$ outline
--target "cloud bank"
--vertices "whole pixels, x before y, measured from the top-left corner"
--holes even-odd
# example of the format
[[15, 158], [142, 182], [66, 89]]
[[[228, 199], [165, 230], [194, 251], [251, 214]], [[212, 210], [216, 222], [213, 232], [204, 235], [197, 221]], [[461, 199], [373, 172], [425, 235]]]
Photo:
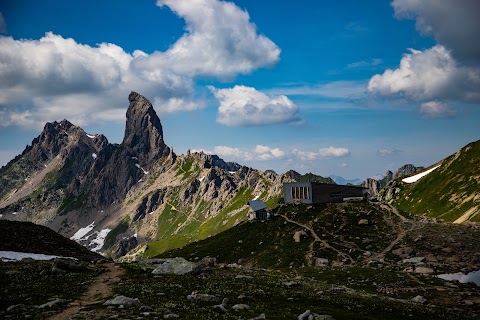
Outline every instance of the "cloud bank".
[[303, 151], [296, 149], [292, 150], [293, 155], [301, 160], [306, 161], [311, 161], [323, 159], [336, 158], [340, 158], [348, 156], [350, 153], [349, 149], [341, 147], [337, 147], [329, 146], [331, 147], [321, 148], [317, 152], [307, 151]]
[[10, 37], [0, 37], [0, 126], [43, 126], [44, 122], [66, 117], [81, 125], [97, 120], [124, 121], [126, 97], [131, 90], [140, 92], [149, 98], [160, 112], [171, 112], [197, 109], [203, 107], [202, 103], [195, 103], [195, 82], [197, 78], [232, 78], [239, 74], [247, 74], [259, 68], [272, 66], [279, 61], [280, 49], [268, 38], [258, 33], [247, 12], [240, 9], [232, 3], [215, 0], [163, 0], [156, 3], [160, 7], [167, 6], [177, 15], [185, 20], [185, 33], [165, 52], [157, 51], [149, 55], [139, 50], [129, 53], [115, 44], [101, 43], [94, 47], [48, 32], [39, 40], [17, 40]]

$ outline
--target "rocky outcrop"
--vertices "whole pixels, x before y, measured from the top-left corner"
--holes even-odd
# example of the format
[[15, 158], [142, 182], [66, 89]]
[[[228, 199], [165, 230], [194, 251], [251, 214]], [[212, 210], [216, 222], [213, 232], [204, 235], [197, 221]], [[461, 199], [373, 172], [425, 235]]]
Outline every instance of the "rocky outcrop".
[[136, 208], [135, 214], [132, 221], [134, 222], [143, 219], [147, 213], [150, 213], [158, 209], [158, 207], [164, 203], [164, 198], [166, 194], [167, 188], [162, 188], [143, 198], [140, 205]]
[[118, 247], [114, 254], [114, 258], [117, 259], [123, 256], [124, 256], [130, 251], [136, 247], [137, 247], [138, 243], [136, 235], [120, 239], [119, 244], [118, 242]]
[[387, 171], [384, 175], [382, 179], [377, 179], [369, 178], [365, 180], [362, 184], [362, 186], [368, 189], [367, 192], [370, 198], [375, 196], [392, 181], [414, 173], [418, 171], [423, 170], [423, 167], [416, 167], [411, 164], [407, 164], [397, 169], [395, 172]]
[[150, 101], [143, 96], [135, 92], [131, 92], [128, 98], [130, 103], [126, 115], [126, 124], [125, 133], [122, 145], [126, 151], [127, 155], [138, 158], [140, 165], [151, 165], [156, 160], [171, 153], [170, 148], [166, 146], [164, 142], [162, 126], [160, 120], [155, 111]]
[[393, 180], [404, 177], [408, 175], [410, 175], [418, 171], [420, 171], [424, 169], [424, 167], [417, 167], [412, 164], [407, 164], [399, 168], [394, 172], [391, 180]]

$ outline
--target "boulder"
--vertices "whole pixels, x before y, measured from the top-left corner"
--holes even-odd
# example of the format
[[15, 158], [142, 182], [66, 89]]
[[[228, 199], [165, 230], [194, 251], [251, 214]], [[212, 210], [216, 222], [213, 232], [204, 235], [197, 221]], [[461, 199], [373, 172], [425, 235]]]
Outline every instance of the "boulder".
[[215, 302], [219, 301], [219, 298], [213, 295], [207, 294], [192, 293], [192, 294], [187, 296], [187, 300], [192, 301]]
[[402, 260], [401, 263], [405, 263], [420, 264], [424, 262], [425, 261], [425, 257], [413, 257], [411, 258]]
[[312, 318], [313, 320], [313, 316], [310, 310], [306, 310], [305, 312], [301, 314], [297, 317], [298, 319], [299, 320], [308, 320]]
[[61, 259], [57, 258], [52, 262], [51, 271], [53, 273], [75, 272], [80, 272], [85, 270], [87, 268], [84, 266], [79, 262], [74, 260], [66, 259]]
[[328, 259], [324, 258], [316, 258], [315, 261], [315, 267], [324, 267], [329, 265], [330, 263], [330, 261]]
[[232, 309], [236, 311], [249, 310], [250, 308], [250, 306], [245, 304], [234, 304], [236, 305], [232, 306]]
[[119, 295], [111, 299], [106, 301], [103, 305], [114, 305], [121, 306], [119, 305], [128, 306], [137, 306], [141, 305], [141, 304], [138, 298], [132, 298], [121, 295]]
[[418, 295], [410, 300], [413, 302], [423, 304], [428, 300], [426, 299], [422, 296]]
[[298, 243], [300, 242], [302, 237], [307, 237], [308, 235], [305, 231], [301, 230], [296, 232], [295, 233], [293, 237], [294, 241]]
[[361, 219], [358, 221], [358, 225], [369, 225], [369, 220], [365, 219]]
[[51, 308], [59, 304], [62, 304], [68, 302], [68, 300], [56, 298], [57, 299], [55, 299], [44, 304], [38, 306], [39, 309], [47, 308]]
[[172, 274], [181, 275], [193, 272], [196, 268], [196, 264], [192, 262], [186, 260], [180, 257], [168, 259], [163, 259], [163, 263], [161, 264], [152, 271], [153, 274]]

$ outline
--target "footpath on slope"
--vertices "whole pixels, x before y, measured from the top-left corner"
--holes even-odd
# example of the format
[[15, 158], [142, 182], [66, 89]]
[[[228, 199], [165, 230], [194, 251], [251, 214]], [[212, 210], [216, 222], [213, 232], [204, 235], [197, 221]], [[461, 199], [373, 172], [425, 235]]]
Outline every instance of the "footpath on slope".
[[94, 280], [89, 286], [85, 293], [78, 299], [70, 303], [66, 309], [59, 313], [49, 318], [51, 320], [65, 320], [72, 319], [72, 316], [78, 313], [82, 307], [94, 304], [97, 304], [112, 296], [112, 287], [118, 283], [125, 271], [122, 267], [112, 262], [102, 264], [102, 266], [106, 271], [94, 279]]

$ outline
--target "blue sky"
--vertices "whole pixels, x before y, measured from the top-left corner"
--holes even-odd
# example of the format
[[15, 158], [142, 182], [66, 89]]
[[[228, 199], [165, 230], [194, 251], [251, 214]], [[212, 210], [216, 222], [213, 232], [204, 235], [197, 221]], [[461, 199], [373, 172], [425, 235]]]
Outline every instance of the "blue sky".
[[46, 122], [66, 118], [91, 133], [104, 133], [111, 142], [122, 142], [128, 93], [133, 89], [150, 99], [161, 118], [166, 142], [180, 155], [190, 149], [216, 153], [223, 158], [264, 170], [311, 172], [325, 176], [335, 174], [350, 178], [364, 178], [395, 169], [406, 163], [429, 166], [480, 137], [480, 45], [476, 39], [480, 39], [480, 4], [475, 0], [324, 1], [254, 1], [248, 0], [227, 2], [215, 0], [103, 1], [46, 1], [6, 0], [0, 6], [0, 165], [11, 159], [37, 136]]

